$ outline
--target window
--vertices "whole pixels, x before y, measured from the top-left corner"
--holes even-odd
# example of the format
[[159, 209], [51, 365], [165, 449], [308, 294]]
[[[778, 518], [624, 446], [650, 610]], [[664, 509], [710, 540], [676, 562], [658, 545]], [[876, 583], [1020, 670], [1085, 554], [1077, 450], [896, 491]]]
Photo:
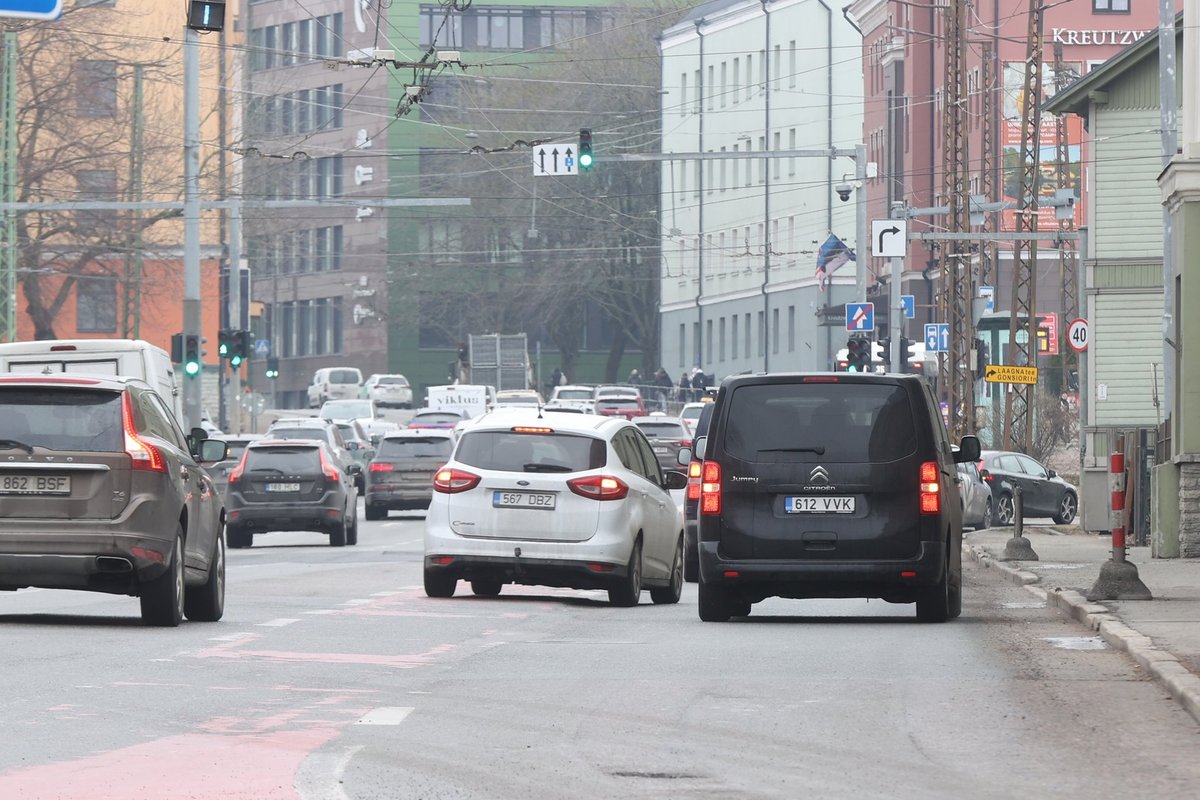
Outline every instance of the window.
[[98, 333], [115, 333], [117, 329], [117, 310], [118, 306], [115, 278], [107, 276], [81, 276], [76, 282], [76, 327], [79, 332]]
[[[714, 171], [715, 167], [714, 163], [715, 159], [709, 159], [707, 162], [707, 193], [712, 194], [714, 190]], [[710, 149], [708, 152], [712, 152]]]
[[76, 112], [79, 116], [95, 118], [115, 117], [117, 110], [117, 63], [113, 61], [79, 61], [76, 67]]
[[[117, 179], [115, 170], [103, 170], [81, 170], [76, 173], [79, 201], [117, 201]], [[113, 210], [96, 210], [76, 211], [76, 220], [84, 235], [89, 227], [111, 227], [115, 224], [117, 212]]]
[[775, 90], [779, 90], [781, 87], [780, 79], [782, 70], [781, 53], [781, 45], [774, 45], [773, 81]]
[[[767, 166], [766, 168], [767, 158], [757, 159], [758, 165], [758, 183], [765, 183], [767, 175]], [[765, 136], [758, 136], [758, 150], [765, 153], [767, 148], [767, 144]]]
[[738, 334], [739, 324], [738, 316], [735, 314], [730, 317], [730, 333], [731, 337], [730, 346], [730, 355], [732, 360], [737, 360], [739, 351], [738, 344]]
[[681, 323], [679, 326], [679, 365], [681, 368], [686, 366], [686, 323]]
[[1099, 13], [1130, 13], [1130, 0], [1093, 0], [1093, 11]]
[[524, 9], [496, 7], [477, 7], [473, 9], [475, 20], [475, 39], [473, 49], [520, 50], [524, 48]]
[[714, 329], [713, 322], [711, 319], [706, 321], [706, 344], [705, 363], [710, 363], [712, 359], [713, 343], [713, 335]]
[[[719, 184], [721, 193], [727, 190], [727, 163], [728, 159], [720, 159], [720, 166], [719, 170], [720, 176]], [[723, 153], [727, 152], [726, 147], [722, 146], [720, 152]]]
[[721, 317], [719, 320], [719, 361], [724, 363], [726, 356], [726, 324], [727, 322], [725, 317]]
[[[797, 141], [795, 128], [791, 128], [789, 131], [789, 144], [788, 146], [790, 150], [795, 150]], [[788, 175], [793, 177], [796, 173], [796, 161], [795, 157], [789, 157], [788, 162]]]
[[795, 325], [796, 319], [795, 310], [795, 306], [788, 306], [788, 352], [795, 352], [795, 337], [796, 329]]
[[[739, 185], [740, 158], [735, 155], [731, 162], [732, 178], [731, 186], [736, 189]], [[734, 144], [732, 152], [735, 154], [739, 152], [739, 144]]]
[[700, 113], [701, 110], [702, 96], [704, 88], [701, 81], [701, 70], [698, 69], [694, 71], [694, 86], [695, 84], [693, 109], [694, 113]]
[[795, 40], [789, 41], [789, 61], [788, 86], [792, 88], [796, 87], [797, 83], [797, 49]]
[[765, 313], [762, 311], [757, 312], [758, 342], [758, 356], [763, 358], [766, 354], [766, 345], [765, 338], [766, 332]]
[[772, 354], [778, 354], [780, 345], [780, 318], [779, 309], [777, 308], [772, 310], [772, 329], [771, 333], [772, 345]]
[[[777, 157], [771, 160], [773, 164], [772, 171], [772, 177], [775, 179], [780, 179], [781, 172], [780, 158]], [[773, 149], [777, 152], [781, 150], [781, 132], [777, 131], [773, 133]]]
[[734, 58], [732, 64], [732, 103], [737, 104], [742, 90], [740, 72], [740, 58]]
[[745, 313], [744, 318], [744, 358], [749, 359], [751, 355], [751, 317], [750, 313]]
[[680, 80], [680, 87], [679, 112], [681, 116], [687, 116], [687, 74], [682, 72]]
[[745, 100], [751, 100], [753, 89], [753, 56], [750, 54], [746, 54], [746, 72], [745, 76], [746, 80], [745, 91]]
[[693, 329], [694, 355], [694, 363], [698, 366], [701, 362], [701, 347], [700, 322], [693, 322], [692, 329]]
[[714, 110], [714, 102], [715, 72], [715, 68], [713, 65], [709, 65], [708, 70], [708, 80], [706, 88], [707, 100], [707, 110]]
[[727, 63], [723, 61], [720, 66], [720, 107], [725, 108], [727, 105], [727, 93], [728, 89], [727, 78]]

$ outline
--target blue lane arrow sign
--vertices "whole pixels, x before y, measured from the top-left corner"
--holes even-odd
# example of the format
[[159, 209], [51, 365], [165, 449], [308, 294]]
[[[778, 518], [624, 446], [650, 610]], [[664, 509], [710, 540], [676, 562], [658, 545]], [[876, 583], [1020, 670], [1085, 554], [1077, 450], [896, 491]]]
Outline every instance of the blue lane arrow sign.
[[0, 0], [0, 18], [5, 17], [47, 20], [53, 20], [61, 16], [62, 6], [62, 0]]
[[852, 332], [869, 332], [874, 330], [873, 303], [846, 303], [846, 330]]
[[904, 315], [905, 318], [911, 319], [915, 317], [915, 295], [901, 295], [900, 297]]
[[928, 323], [924, 325], [924, 338], [925, 350], [928, 352], [939, 352], [938, 329], [937, 323]]

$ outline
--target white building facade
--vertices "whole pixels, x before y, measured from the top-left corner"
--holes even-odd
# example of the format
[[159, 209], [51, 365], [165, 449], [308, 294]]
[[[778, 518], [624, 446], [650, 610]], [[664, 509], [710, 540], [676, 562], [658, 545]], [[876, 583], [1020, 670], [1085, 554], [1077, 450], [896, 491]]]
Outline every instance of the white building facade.
[[845, 325], [821, 325], [822, 310], [854, 300], [855, 263], [843, 265], [823, 292], [816, 277], [817, 250], [831, 232], [857, 251], [855, 197], [842, 201], [833, 186], [855, 178], [853, 158], [821, 156], [761, 157], [780, 151], [845, 149], [852, 151], [863, 135], [862, 37], [836, 6], [819, 0], [718, 0], [699, 7], [661, 35], [663, 153], [709, 153], [725, 157], [663, 161], [660, 214], [662, 227], [661, 316], [662, 363], [671, 372], [699, 367], [718, 378], [745, 370], [831, 370], [836, 351], [846, 345]]

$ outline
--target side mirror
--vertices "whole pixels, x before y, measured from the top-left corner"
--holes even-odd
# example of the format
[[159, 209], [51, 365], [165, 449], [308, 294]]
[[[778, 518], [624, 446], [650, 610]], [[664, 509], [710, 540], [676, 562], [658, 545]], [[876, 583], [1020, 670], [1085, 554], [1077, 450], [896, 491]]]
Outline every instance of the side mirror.
[[664, 478], [664, 488], [670, 490], [686, 489], [688, 482], [688, 478], [686, 474], [682, 472], [672, 470], [665, 472]]
[[693, 447], [692, 460], [702, 460], [705, 458], [705, 454], [707, 442], [707, 436], [703, 436], [695, 439], [693, 443]]
[[346, 443], [346, 449], [349, 451], [356, 451], [360, 448], [358, 442], [354, 441], [351, 441]]
[[677, 455], [677, 463], [682, 466], [688, 466], [692, 459], [692, 450], [688, 447], [679, 448]]
[[207, 439], [198, 443], [198, 452], [196, 453], [198, 460], [204, 463], [214, 463], [224, 460], [228, 457], [229, 447], [226, 442], [217, 440]]
[[1053, 469], [1048, 469], [1048, 478], [1054, 479], [1053, 478], [1057, 477], [1057, 472]]
[[954, 453], [954, 461], [958, 463], [967, 462], [974, 462], [979, 460], [981, 453], [981, 446], [978, 437], [973, 435], [966, 435], [961, 438], [958, 448], [958, 451]]
[[201, 442], [209, 438], [207, 431], [203, 428], [199, 427], [195, 427], [191, 429], [189, 436], [191, 439], [197, 443]]

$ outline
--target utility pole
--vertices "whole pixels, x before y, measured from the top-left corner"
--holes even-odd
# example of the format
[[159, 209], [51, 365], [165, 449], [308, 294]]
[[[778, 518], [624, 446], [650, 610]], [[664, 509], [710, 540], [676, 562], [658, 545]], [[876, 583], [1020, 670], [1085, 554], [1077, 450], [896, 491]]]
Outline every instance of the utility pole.
[[[0, 158], [3, 168], [0, 173], [4, 185], [0, 193], [6, 202], [15, 202], [17, 197], [17, 165], [18, 151], [16, 121], [17, 86], [16, 81], [17, 57], [17, 36], [16, 31], [5, 29], [3, 39], [3, 83], [0, 87]], [[9, 342], [16, 341], [16, 294], [19, 253], [17, 239], [17, 222], [15, 212], [7, 211], [4, 216], [3, 270], [0, 281], [0, 339]]]
[[[242, 221], [240, 204], [236, 200], [229, 209], [228, 248], [229, 276], [227, 280], [228, 292], [228, 321], [230, 330], [240, 331], [249, 329], [248, 323], [243, 327], [241, 288], [241, 249]], [[226, 400], [230, 432], [241, 434], [241, 365], [235, 366], [230, 366], [229, 389]], [[252, 354], [245, 352], [243, 364], [249, 363]]]
[[[998, 160], [996, 156], [997, 141], [996, 130], [998, 93], [996, 51], [990, 38], [981, 41], [981, 151], [979, 159], [980, 165], [980, 193], [985, 199], [997, 196], [996, 165]], [[998, 230], [997, 213], [985, 213], [980, 230], [983, 235], [979, 245], [980, 263], [979, 284], [985, 286], [993, 285], [997, 272], [997, 250], [995, 242], [988, 240], [986, 234]]]
[[[1016, 225], [1017, 238], [1014, 243], [1013, 276], [1008, 353], [1007, 364], [1034, 365], [1036, 361], [1036, 301], [1038, 185], [1040, 154], [1040, 125], [1043, 78], [1043, 0], [1030, 0], [1024, 80], [1020, 97], [1022, 114], [1021, 141], [1019, 152], [1020, 184]], [[1032, 398], [1036, 396], [1036, 385], [1010, 384], [1006, 394], [1004, 439], [1010, 449], [1028, 453], [1032, 444], [1033, 412]]]
[[[1068, 314], [1074, 315], [1078, 308], [1078, 294], [1077, 253], [1075, 240], [1062, 238], [1058, 244], [1059, 268], [1059, 283], [1061, 290], [1057, 335], [1061, 336], [1065, 333], [1069, 319]], [[1059, 190], [1073, 189], [1067, 121], [1068, 115], [1063, 113], [1056, 116], [1056, 181]], [[1065, 72], [1062, 43], [1056, 41], [1053, 48], [1055, 73], [1054, 77], [1055, 91], [1062, 91], [1070, 82]], [[1056, 343], [1062, 365], [1062, 383], [1065, 390], [1068, 372], [1077, 362], [1076, 350], [1061, 343]], [[1070, 215], [1059, 215], [1057, 228], [1061, 231], [1075, 231], [1074, 207], [1070, 207]]]
[[[122, 306], [122, 333], [125, 338], [140, 338], [141, 283], [143, 272], [143, 259], [141, 229], [142, 211], [133, 208], [130, 212], [131, 221], [128, 252], [125, 257], [123, 301]], [[144, 108], [144, 65], [135, 63], [133, 75], [132, 118], [131, 123], [129, 177], [126, 194], [130, 202], [139, 202], [142, 198]]]
[[[1174, 0], [1159, 0], [1159, 21], [1158, 34], [1162, 165], [1165, 170], [1175, 157], [1178, 149], [1177, 73], [1176, 68], [1176, 9]], [[1175, 326], [1175, 261], [1173, 219], [1167, 203], [1163, 204], [1163, 274], [1164, 308], [1162, 317], [1163, 403], [1164, 418], [1168, 424], [1167, 430], [1178, 429], [1172, 420], [1176, 379], [1176, 344], [1179, 340]], [[1189, 31], [1185, 21], [1184, 28], [1189, 39], [1197, 34], [1194, 28]], [[1189, 87], [1186, 80], [1184, 86], [1185, 94]], [[1196, 0], [1188, 0], [1190, 5]]]
[[[199, 45], [197, 32], [185, 25], [184, 37], [184, 265], [183, 331], [185, 338], [190, 335], [202, 337], [200, 240], [199, 143]], [[183, 377], [183, 410], [189, 429], [199, 427], [202, 419], [202, 390], [203, 368], [198, 375]]]

